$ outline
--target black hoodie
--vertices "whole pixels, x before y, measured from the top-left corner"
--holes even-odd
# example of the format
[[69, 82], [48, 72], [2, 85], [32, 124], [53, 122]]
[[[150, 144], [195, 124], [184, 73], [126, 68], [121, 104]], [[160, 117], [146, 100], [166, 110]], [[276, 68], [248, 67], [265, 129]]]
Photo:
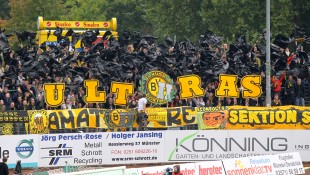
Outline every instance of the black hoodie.
[[6, 163], [1, 162], [0, 165], [0, 175], [9, 175], [9, 172], [8, 167]]

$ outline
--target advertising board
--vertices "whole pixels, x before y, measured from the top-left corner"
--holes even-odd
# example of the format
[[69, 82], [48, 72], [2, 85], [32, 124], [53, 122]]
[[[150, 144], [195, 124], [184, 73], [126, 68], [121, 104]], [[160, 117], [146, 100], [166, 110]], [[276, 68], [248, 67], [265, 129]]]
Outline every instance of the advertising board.
[[[301, 139], [310, 132], [297, 130], [292, 131], [286, 130], [281, 130], [281, 132], [274, 130], [224, 130], [212, 131], [214, 130], [206, 131], [191, 131], [172, 131], [165, 133], [166, 137], [165, 144], [165, 162], [184, 162], [212, 160], [218, 160], [239, 158], [253, 156], [267, 155], [292, 152], [298, 151], [302, 156], [302, 161], [310, 161], [310, 152], [308, 147], [309, 139], [305, 138]], [[304, 149], [297, 149], [302, 148]]]
[[145, 131], [143, 132], [122, 132], [106, 133], [104, 144], [105, 149], [107, 153], [105, 160], [107, 164], [120, 164], [143, 163], [156, 163], [164, 161], [165, 137], [165, 132], [161, 131]]
[[44, 167], [53, 166], [78, 165], [89, 165], [112, 164], [122, 164], [164, 162], [164, 138], [165, 140], [164, 132], [160, 131], [146, 131], [144, 132], [124, 132], [102, 133], [87, 133], [65, 134], [49, 134], [40, 136], [40, 166]]
[[236, 175], [234, 174], [243, 175], [257, 175], [261, 174], [266, 175], [270, 175], [293, 174], [303, 174], [305, 173], [302, 162], [300, 158], [299, 153], [295, 152], [291, 153], [287, 153], [274, 155], [260, 156], [243, 158], [222, 160], [224, 161], [223, 162], [227, 175]]
[[39, 144], [38, 135], [28, 135], [27, 137], [20, 135], [16, 135], [14, 136], [1, 136], [0, 145], [0, 159], [1, 161], [3, 157], [8, 157], [8, 161], [7, 163], [9, 168], [15, 168], [16, 164], [16, 163], [19, 159], [21, 162], [22, 167], [38, 167], [39, 157]]
[[79, 133], [77, 134], [58, 134], [40, 135], [40, 161], [39, 166], [42, 167], [56, 166], [75, 165], [99, 165], [103, 164], [103, 161], [107, 153], [103, 145], [104, 139], [104, 133]]

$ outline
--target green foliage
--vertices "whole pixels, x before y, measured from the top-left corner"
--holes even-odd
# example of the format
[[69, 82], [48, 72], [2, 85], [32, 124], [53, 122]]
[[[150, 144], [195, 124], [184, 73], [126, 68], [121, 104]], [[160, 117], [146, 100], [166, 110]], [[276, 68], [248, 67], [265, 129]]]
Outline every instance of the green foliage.
[[[10, 18], [6, 24], [6, 28], [8, 32], [26, 30], [36, 31], [36, 21], [38, 16], [42, 16], [46, 19], [53, 20], [76, 20], [99, 21], [109, 20], [113, 17], [116, 17], [118, 21], [118, 32], [127, 29], [145, 34], [153, 34], [161, 39], [167, 36], [176, 37], [178, 41], [187, 37], [197, 44], [197, 39], [208, 29], [214, 32], [219, 36], [225, 36], [225, 42], [233, 42], [237, 35], [243, 34], [247, 36], [248, 40], [253, 43], [258, 41], [261, 33], [265, 28], [265, 24], [266, 0], [164, 0], [52, 0], [0, 0], [0, 19], [6, 19]], [[271, 0], [271, 30], [273, 38], [280, 33], [287, 35], [292, 31], [295, 25], [305, 28], [307, 33], [310, 34], [310, 0]]]
[[53, 19], [55, 20], [60, 19], [60, 15], [64, 14], [65, 12], [62, 4], [62, 0], [45, 1], [27, 0], [10, 0], [9, 2], [11, 19], [7, 22], [6, 28], [10, 31], [19, 31], [23, 30], [36, 31], [37, 26], [36, 23], [38, 16], [42, 16], [47, 19]]
[[64, 20], [75, 20], [94, 21], [102, 21], [106, 20], [106, 17], [103, 11], [106, 6], [106, 1], [98, 0], [67, 0], [64, 4], [64, 8], [67, 12], [60, 17]]
[[[266, 4], [265, 0], [256, 0], [258, 1], [245, 0], [241, 1], [237, 0], [222, 0], [214, 1], [209, 0], [203, 2], [202, 7], [200, 11], [205, 27], [206, 26], [212, 31], [220, 35], [224, 35], [226, 39], [227, 38], [233, 39], [238, 35], [242, 34], [247, 36], [248, 40], [252, 42], [257, 42], [258, 37], [261, 32], [265, 29], [266, 24], [265, 20], [266, 8]], [[275, 36], [280, 33], [287, 35], [292, 31], [293, 27], [293, 20], [294, 12], [290, 8], [292, 7], [292, 3], [288, 0], [271, 0], [271, 33]]]
[[112, 0], [107, 2], [104, 9], [104, 12], [109, 20], [113, 17], [116, 17], [118, 22], [118, 27], [119, 31], [121, 31], [125, 29], [128, 29], [132, 31], [138, 31], [142, 33], [153, 33], [151, 24], [146, 18], [146, 4], [141, 0]]
[[9, 0], [0, 0], [0, 20], [5, 20], [9, 19], [10, 15], [9, 17], [9, 9], [10, 11], [9, 4]]
[[176, 35], [177, 40], [185, 39], [183, 38], [187, 37], [195, 41], [197, 41], [199, 34], [203, 33], [204, 29], [200, 22], [202, 22], [201, 17], [198, 12], [198, 11], [201, 6], [202, 0], [159, 0], [161, 1], [155, 0], [148, 0], [147, 3], [147, 13], [148, 19], [152, 22], [155, 34], [160, 37], [163, 37]]

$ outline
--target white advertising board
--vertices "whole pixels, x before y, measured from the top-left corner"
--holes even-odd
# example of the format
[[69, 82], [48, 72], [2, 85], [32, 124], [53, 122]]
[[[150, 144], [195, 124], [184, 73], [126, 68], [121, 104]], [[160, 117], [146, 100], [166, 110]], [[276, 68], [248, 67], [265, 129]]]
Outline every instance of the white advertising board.
[[68, 134], [56, 134], [40, 135], [40, 166], [44, 167], [49, 166], [81, 165], [119, 164], [146, 163], [164, 162], [164, 132], [160, 131], [147, 131], [143, 132], [124, 132], [102, 133], [90, 133]]
[[164, 161], [164, 152], [165, 136], [163, 131], [145, 131], [143, 132], [121, 132], [107, 133], [106, 137], [106, 141], [104, 142], [104, 146], [107, 152], [105, 159], [107, 164], [121, 164], [144, 163], [156, 163]]
[[273, 155], [257, 156], [244, 158], [223, 160], [223, 162], [227, 175], [261, 175], [288, 175], [303, 174], [305, 173], [302, 162], [300, 158], [299, 153], [295, 152], [296, 153], [289, 153]]
[[104, 159], [107, 153], [103, 143], [105, 140], [105, 133], [82, 133], [80, 134], [58, 134], [40, 135], [40, 161], [39, 166], [44, 167], [54, 166], [77, 165], [99, 165], [104, 163]]
[[167, 165], [151, 167], [139, 168], [126, 169], [126, 175], [143, 175], [147, 173], [151, 174], [152, 175], [161, 175], [166, 172], [172, 172], [173, 170], [174, 165], [179, 165], [180, 167], [180, 172], [184, 175], [225, 175], [225, 171], [223, 167], [223, 165], [221, 161], [209, 161], [207, 162], [193, 163], [179, 164]]
[[13, 136], [0, 136], [0, 160], [2, 161], [3, 156], [4, 157], [8, 157], [8, 161], [7, 163], [9, 168], [15, 168], [17, 160], [21, 160], [22, 166], [23, 167], [38, 167], [39, 157], [39, 135], [27, 135], [27, 137], [26, 137], [22, 135], [15, 135]]
[[271, 157], [271, 161], [273, 166], [273, 170], [274, 174], [289, 174], [287, 175], [294, 174], [304, 174], [305, 172], [300, 156], [301, 155], [297, 152], [293, 152], [295, 153], [287, 153], [275, 155]]
[[[252, 156], [269, 155], [283, 153], [294, 152], [298, 151], [302, 156], [302, 161], [310, 161], [310, 150], [309, 152], [310, 138], [303, 137], [310, 134], [310, 131], [290, 130], [235, 130], [224, 130], [192, 131], [170, 131], [165, 133], [166, 138], [165, 141], [165, 162], [176, 162], [180, 161], [182, 162], [229, 159], [239, 158]], [[305, 149], [296, 149], [301, 147]]]

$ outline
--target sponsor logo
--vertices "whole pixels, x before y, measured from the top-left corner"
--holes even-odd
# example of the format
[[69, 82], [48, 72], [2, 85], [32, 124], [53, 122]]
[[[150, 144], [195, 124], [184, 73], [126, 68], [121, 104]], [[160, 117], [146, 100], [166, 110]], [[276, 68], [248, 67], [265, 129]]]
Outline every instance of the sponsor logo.
[[109, 24], [106, 22], [104, 22], [103, 25], [104, 27], [108, 27]]
[[47, 26], [51, 26], [51, 22], [47, 22], [46, 24]]
[[237, 160], [239, 159], [235, 160], [235, 167], [238, 168], [243, 169], [244, 168], [244, 164], [240, 161], [242, 160]]
[[50, 147], [42, 148], [40, 149], [48, 150], [48, 156], [46, 157], [41, 157], [41, 159], [50, 159], [49, 165], [57, 165], [57, 164], [61, 158], [64, 159], [68, 158], [72, 158], [72, 147], [67, 147], [67, 145], [65, 144], [60, 144], [56, 147]]
[[173, 81], [168, 75], [163, 72], [159, 71], [152, 71], [147, 73], [142, 76], [142, 80], [140, 82], [140, 88], [139, 88], [142, 93], [146, 94], [146, 97], [151, 103], [156, 104], [164, 104], [173, 100], [177, 92], [175, 85]]
[[32, 155], [34, 150], [33, 143], [33, 139], [28, 140], [26, 139], [22, 140], [18, 143], [18, 144], [16, 148], [16, 152], [19, 157], [24, 159], [28, 158]]
[[168, 160], [171, 161], [179, 159], [185, 160], [185, 159], [189, 160], [193, 159], [198, 160], [203, 160], [204, 157], [200, 157], [199, 154], [210, 153], [215, 153], [222, 152], [226, 153], [243, 152], [254, 152], [258, 150], [263, 150], [266, 152], [276, 152], [287, 151], [288, 147], [287, 139], [282, 137], [269, 137], [263, 138], [249, 137], [245, 137], [241, 139], [236, 139], [232, 137], [219, 138], [213, 137], [207, 137], [203, 135], [198, 135], [199, 131], [194, 133], [184, 137], [185, 138], [175, 138], [176, 147], [172, 151], [170, 155]]

